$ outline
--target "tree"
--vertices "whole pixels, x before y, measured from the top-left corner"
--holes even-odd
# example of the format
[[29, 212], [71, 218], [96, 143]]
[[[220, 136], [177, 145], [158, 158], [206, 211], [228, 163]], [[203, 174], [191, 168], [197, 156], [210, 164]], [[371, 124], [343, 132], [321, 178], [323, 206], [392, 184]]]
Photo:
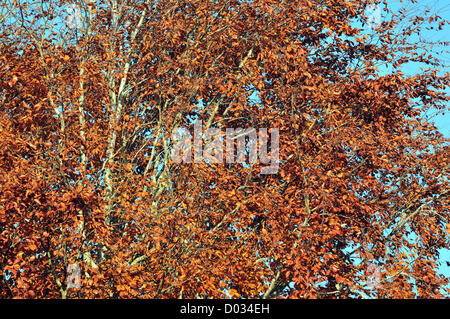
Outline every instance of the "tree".
[[[449, 74], [443, 74], [436, 50], [446, 43], [424, 44], [415, 40], [427, 28], [449, 24], [437, 15], [408, 17], [408, 10], [394, 14], [385, 2], [385, 20], [372, 31], [365, 21], [373, 0], [330, 1], [208, 0], [111, 0], [107, 3], [56, 1], [2, 2], [5, 17], [0, 32], [0, 264], [2, 272], [0, 291], [1, 298], [154, 298], [287, 297], [291, 298], [428, 297], [448, 297], [448, 278], [437, 273], [440, 248], [449, 248], [448, 142], [424, 115], [427, 110], [447, 111]], [[194, 120], [202, 120], [203, 128], [278, 128], [280, 141], [279, 168], [275, 174], [261, 174], [262, 163], [175, 163], [170, 155], [175, 143], [171, 134], [181, 128], [192, 129]], [[419, 62], [427, 68], [411, 77], [400, 72], [402, 65]], [[80, 268], [80, 288], [71, 287], [74, 265]], [[378, 267], [379, 283], [368, 285], [374, 265]], [[66, 18], [69, 8], [82, 16]]]

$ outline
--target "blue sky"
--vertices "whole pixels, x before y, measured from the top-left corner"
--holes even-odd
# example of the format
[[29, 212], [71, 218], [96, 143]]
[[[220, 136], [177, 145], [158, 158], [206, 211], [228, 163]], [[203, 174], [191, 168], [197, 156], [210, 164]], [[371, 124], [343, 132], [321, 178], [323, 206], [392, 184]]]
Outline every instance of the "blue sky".
[[[450, 0], [418, 0], [416, 5], [408, 4], [413, 13], [419, 15], [424, 12], [427, 6], [431, 11], [431, 13], [436, 13], [445, 20], [450, 20]], [[444, 114], [431, 114], [436, 112], [429, 112], [430, 119], [438, 129], [446, 138], [450, 138], [450, 115], [448, 111]], [[450, 26], [446, 25], [441, 31], [431, 30], [423, 30], [422, 38], [428, 41], [450, 41]], [[441, 263], [439, 271], [449, 277], [450, 277], [450, 267], [446, 265], [446, 261], [450, 261], [450, 250], [441, 250], [440, 263]], [[407, 65], [401, 70], [406, 74], [413, 74], [422, 72], [419, 65]], [[450, 63], [450, 53], [444, 52], [439, 56], [446, 64], [445, 68], [442, 68], [442, 74], [450, 71], [449, 65]], [[399, 8], [407, 3], [401, 4], [399, 0], [390, 0], [389, 3], [391, 8]], [[450, 89], [447, 88], [446, 92], [450, 94]], [[450, 50], [448, 46], [444, 50]], [[415, 40], [419, 40], [416, 36]]]
[[[427, 7], [431, 10], [431, 13], [436, 13], [444, 19], [450, 20], [450, 0], [418, 0], [418, 4], [408, 4], [414, 14], [419, 14], [425, 11]], [[423, 39], [430, 41], [450, 41], [450, 25], [445, 25], [443, 30], [437, 31], [435, 27], [434, 30], [427, 30], [423, 29]], [[445, 115], [440, 114], [433, 116], [433, 121], [439, 130], [445, 137], [450, 138], [450, 115], [447, 111]], [[446, 62], [446, 67], [441, 70], [442, 74], [450, 71], [449, 67], [450, 63], [450, 53], [446, 52], [440, 55], [442, 61]], [[417, 65], [406, 65], [402, 71], [406, 74], [413, 74], [421, 71]], [[389, 2], [393, 8], [399, 8], [405, 4], [401, 4], [399, 0], [391, 0]], [[447, 91], [450, 95], [450, 89], [447, 87]], [[448, 46], [444, 49], [450, 50]]]

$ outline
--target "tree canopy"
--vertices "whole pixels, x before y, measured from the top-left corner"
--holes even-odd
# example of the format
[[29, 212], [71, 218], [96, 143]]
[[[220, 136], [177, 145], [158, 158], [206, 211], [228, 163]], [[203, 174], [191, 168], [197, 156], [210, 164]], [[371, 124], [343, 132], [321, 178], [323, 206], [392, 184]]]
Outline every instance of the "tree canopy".
[[[198, 0], [21, 1], [15, 0], [0, 3], [0, 298], [274, 298], [449, 297], [448, 278], [438, 272], [440, 249], [449, 248], [449, 142], [425, 116], [429, 109], [447, 113], [449, 75], [438, 53], [449, 44], [417, 40], [427, 28], [441, 29], [449, 23], [437, 14], [413, 15], [408, 10], [392, 11], [387, 2], [368, 0]], [[204, 128], [279, 129], [279, 169], [273, 174], [262, 174], [263, 163], [213, 163], [206, 161], [176, 164], [170, 156], [174, 146], [173, 132], [180, 128], [192, 129], [194, 120], [201, 120]], [[80, 271], [80, 288], [68, 284], [75, 264]], [[423, 71], [404, 75], [402, 67], [411, 63], [423, 66]], [[376, 24], [370, 15], [377, 4], [383, 18]], [[370, 284], [375, 268], [378, 277], [376, 285]]]

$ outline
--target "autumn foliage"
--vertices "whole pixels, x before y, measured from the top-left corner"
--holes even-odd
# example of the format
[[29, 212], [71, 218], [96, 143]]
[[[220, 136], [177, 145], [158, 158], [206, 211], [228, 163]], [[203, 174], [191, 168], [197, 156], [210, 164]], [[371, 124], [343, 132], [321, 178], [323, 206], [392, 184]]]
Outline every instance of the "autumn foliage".
[[[0, 4], [0, 298], [274, 298], [449, 297], [448, 279], [438, 273], [440, 248], [449, 248], [449, 143], [426, 116], [432, 111], [447, 112], [449, 75], [438, 57], [443, 43], [427, 43], [417, 40], [426, 28], [442, 29], [448, 23], [437, 15], [411, 16], [408, 11], [389, 12], [389, 3], [380, 4], [384, 18], [378, 26], [367, 26], [367, 11], [373, 0], [153, 0], [114, 0], [79, 3], [81, 22], [69, 28], [64, 17], [70, 2], [62, 1], [10, 1]], [[261, 174], [261, 164], [202, 163], [176, 164], [171, 160], [172, 132], [179, 127], [191, 128], [193, 120], [202, 119], [205, 128], [279, 128], [280, 158], [278, 174]], [[81, 270], [81, 288], [67, 288], [68, 267], [77, 263]], [[402, 67], [411, 63], [424, 67], [420, 72], [404, 75]], [[374, 265], [381, 275], [376, 285], [367, 285]]]

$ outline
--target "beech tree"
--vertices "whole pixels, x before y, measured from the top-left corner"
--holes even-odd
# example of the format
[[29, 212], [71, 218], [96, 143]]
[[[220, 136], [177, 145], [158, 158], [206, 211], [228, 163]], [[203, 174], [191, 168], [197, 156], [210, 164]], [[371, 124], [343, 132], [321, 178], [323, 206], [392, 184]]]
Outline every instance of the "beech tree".
[[[189, 0], [28, 1], [8, 0], [0, 4], [0, 298], [378, 298], [449, 297], [448, 278], [438, 272], [441, 250], [449, 248], [449, 142], [425, 115], [432, 111], [447, 112], [449, 75], [439, 55], [448, 43], [420, 41], [420, 36], [430, 27], [437, 32], [449, 23], [431, 11], [415, 16], [409, 10], [391, 11], [390, 3], [373, 0]], [[192, 131], [194, 120], [202, 120], [204, 131], [210, 128], [279, 129], [279, 167], [275, 174], [262, 174], [260, 162], [245, 163], [211, 162], [175, 163], [170, 155], [175, 143], [171, 134], [182, 127]], [[409, 76], [402, 72], [404, 66], [413, 63], [424, 68]], [[368, 23], [375, 4], [383, 16], [379, 23]], [[80, 288], [71, 284], [75, 274]]]

